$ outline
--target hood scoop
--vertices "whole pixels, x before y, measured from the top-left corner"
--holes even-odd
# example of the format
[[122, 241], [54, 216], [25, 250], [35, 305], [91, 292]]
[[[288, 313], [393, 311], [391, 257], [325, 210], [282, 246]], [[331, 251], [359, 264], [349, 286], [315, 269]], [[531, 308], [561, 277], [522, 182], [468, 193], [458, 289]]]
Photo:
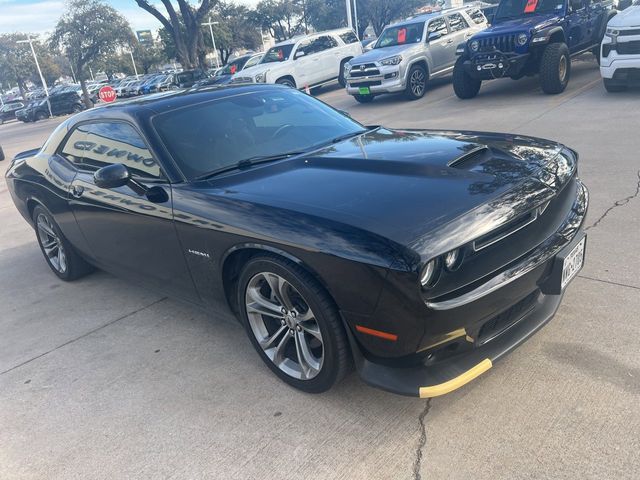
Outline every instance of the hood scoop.
[[470, 169], [480, 164], [489, 158], [490, 150], [487, 146], [478, 146], [470, 151], [454, 159], [447, 163], [447, 167], [462, 169]]

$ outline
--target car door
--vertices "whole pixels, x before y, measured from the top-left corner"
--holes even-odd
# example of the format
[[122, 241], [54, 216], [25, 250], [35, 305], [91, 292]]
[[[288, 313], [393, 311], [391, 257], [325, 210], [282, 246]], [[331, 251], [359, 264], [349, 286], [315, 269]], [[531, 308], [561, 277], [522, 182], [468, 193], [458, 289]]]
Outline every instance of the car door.
[[426, 39], [432, 62], [430, 75], [436, 73], [448, 67], [450, 60], [450, 47], [453, 43], [450, 39], [449, 28], [444, 17], [442, 16], [431, 19], [427, 27], [427, 32]]
[[569, 48], [572, 53], [578, 51], [589, 44], [589, 38], [587, 34], [589, 26], [589, 19], [588, 0], [569, 0], [567, 20], [567, 25], [569, 34], [568, 43]]
[[301, 89], [314, 83], [314, 76], [315, 66], [318, 59], [312, 55], [312, 45], [313, 39], [308, 38], [300, 41], [297, 45], [292, 53], [294, 76], [297, 88]]
[[[170, 185], [160, 165], [137, 130], [129, 123], [114, 120], [86, 124], [86, 137], [74, 144], [75, 164], [78, 172], [70, 187], [70, 206], [80, 230], [85, 238], [92, 256], [100, 266], [117, 274], [191, 300], [199, 301], [177, 235], [173, 221]], [[138, 193], [128, 186], [110, 189], [100, 188], [95, 184], [94, 174], [99, 168], [118, 163], [124, 164], [130, 171], [133, 179], [148, 189], [146, 193]]]
[[337, 77], [339, 69], [339, 60], [331, 50], [338, 48], [338, 43], [334, 38], [329, 35], [322, 35], [313, 39], [308, 49], [310, 52], [308, 56], [311, 60], [311, 70], [308, 74], [309, 84], [313, 85], [325, 82]]
[[458, 45], [465, 42], [472, 34], [469, 24], [461, 12], [455, 12], [445, 17], [449, 26], [451, 42], [446, 44], [449, 46], [447, 53], [449, 56], [447, 60], [447, 66], [452, 68], [457, 58], [455, 51]]

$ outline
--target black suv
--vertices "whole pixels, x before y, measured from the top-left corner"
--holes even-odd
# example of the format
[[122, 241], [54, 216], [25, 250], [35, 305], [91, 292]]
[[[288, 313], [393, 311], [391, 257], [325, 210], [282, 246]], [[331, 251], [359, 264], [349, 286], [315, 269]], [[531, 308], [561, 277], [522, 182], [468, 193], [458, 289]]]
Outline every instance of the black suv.
[[[51, 105], [51, 110], [54, 116], [80, 112], [85, 108], [80, 97], [75, 91], [70, 92], [54, 93], [49, 96], [49, 100]], [[16, 111], [16, 118], [24, 122], [34, 122], [38, 120], [42, 120], [49, 117], [49, 110], [46, 97], [41, 97], [31, 102], [26, 108]]]
[[6, 121], [11, 120], [16, 118], [15, 112], [25, 107], [24, 103], [20, 102], [6, 102], [0, 109], [0, 125]]
[[571, 58], [579, 54], [590, 51], [599, 59], [599, 47], [604, 35], [607, 23], [616, 12], [612, 7], [612, 0], [501, 0], [493, 19], [491, 27], [474, 35], [456, 49], [460, 56], [455, 65], [453, 75], [453, 84], [456, 95], [463, 99], [474, 98], [479, 91], [482, 81], [505, 77], [509, 77], [515, 80], [539, 73], [542, 90], [549, 94], [561, 93], [566, 87], [570, 78]]

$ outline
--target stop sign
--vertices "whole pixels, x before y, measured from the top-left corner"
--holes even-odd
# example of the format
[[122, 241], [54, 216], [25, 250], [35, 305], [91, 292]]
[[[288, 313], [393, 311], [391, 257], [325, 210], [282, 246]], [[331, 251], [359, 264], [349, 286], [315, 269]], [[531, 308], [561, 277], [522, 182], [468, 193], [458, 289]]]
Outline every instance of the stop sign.
[[104, 102], [109, 103], [115, 101], [117, 96], [115, 90], [110, 86], [103, 86], [99, 91], [99, 98]]

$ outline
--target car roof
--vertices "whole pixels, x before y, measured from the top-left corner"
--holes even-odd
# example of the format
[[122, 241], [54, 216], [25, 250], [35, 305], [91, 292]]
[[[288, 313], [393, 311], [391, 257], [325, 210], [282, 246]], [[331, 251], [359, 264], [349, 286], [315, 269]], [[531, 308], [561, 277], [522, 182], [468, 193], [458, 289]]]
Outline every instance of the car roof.
[[225, 98], [244, 93], [267, 91], [287, 90], [291, 87], [273, 84], [230, 84], [226, 85], [216, 85], [178, 90], [174, 90], [148, 95], [111, 104], [101, 105], [77, 114], [72, 119], [72, 125], [84, 121], [107, 118], [117, 119], [122, 118], [127, 118], [135, 120], [143, 120], [155, 115], [206, 102], [217, 99]]
[[354, 30], [350, 28], [346, 27], [344, 28], [336, 29], [317, 32], [306, 34], [298, 35], [291, 38], [275, 44], [274, 46], [281, 46], [294, 44], [301, 40], [306, 38], [319, 36], [325, 34], [336, 34], [345, 33]]
[[458, 7], [445, 9], [438, 11], [428, 13], [420, 14], [410, 17], [404, 19], [393, 23], [387, 26], [391, 27], [423, 21], [427, 21], [431, 19], [457, 12], [468, 10], [469, 8], [473, 8], [476, 6], [473, 4], [469, 4], [462, 7]]

